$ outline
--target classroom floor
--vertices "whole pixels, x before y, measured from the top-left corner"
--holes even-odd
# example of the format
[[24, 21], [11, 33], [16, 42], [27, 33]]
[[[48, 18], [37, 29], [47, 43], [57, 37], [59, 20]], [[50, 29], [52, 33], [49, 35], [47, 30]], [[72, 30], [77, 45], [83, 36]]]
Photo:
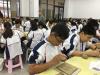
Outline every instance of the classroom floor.
[[29, 75], [27, 69], [28, 65], [27, 67], [27, 64], [25, 64], [23, 69], [17, 68], [12, 70], [14, 71], [10, 74], [8, 73], [6, 68], [1, 71], [0, 70], [0, 75]]

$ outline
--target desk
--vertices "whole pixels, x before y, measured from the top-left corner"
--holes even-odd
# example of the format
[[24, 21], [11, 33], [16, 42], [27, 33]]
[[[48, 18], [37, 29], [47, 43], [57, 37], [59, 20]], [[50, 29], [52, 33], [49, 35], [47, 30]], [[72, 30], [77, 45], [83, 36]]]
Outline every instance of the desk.
[[[77, 74], [80, 75], [100, 75], [100, 72], [92, 71], [94, 70], [89, 69], [89, 66], [90, 62], [95, 61], [99, 59], [100, 61], [100, 58], [96, 58], [90, 57], [88, 59], [84, 59], [80, 57], [73, 57], [69, 59], [66, 61], [66, 62], [75, 66], [81, 69], [81, 71]], [[59, 73], [58, 71], [53, 68], [51, 68], [46, 71], [39, 74], [37, 75], [55, 75]]]

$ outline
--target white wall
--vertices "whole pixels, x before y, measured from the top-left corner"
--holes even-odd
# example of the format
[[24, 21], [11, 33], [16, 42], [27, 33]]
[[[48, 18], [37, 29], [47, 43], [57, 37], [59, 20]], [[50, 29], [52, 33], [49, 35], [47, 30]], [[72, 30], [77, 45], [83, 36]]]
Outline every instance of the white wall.
[[[72, 0], [68, 1], [70, 0], [65, 0], [66, 2], [65, 3], [65, 13], [68, 13], [68, 15], [63, 15], [66, 17], [80, 18], [88, 18], [92, 17], [93, 18], [100, 19], [100, 0]], [[66, 3], [69, 1], [69, 4]], [[69, 10], [66, 11], [67, 8]], [[68, 7], [68, 5], [69, 5], [69, 6]]]
[[29, 16], [29, 0], [20, 0], [20, 15], [25, 17], [28, 16]]
[[69, 10], [69, 1], [71, 0], [65, 0], [64, 7], [64, 18], [69, 17], [69, 12], [68, 14]]
[[30, 8], [29, 6], [30, 10], [30, 17], [39, 17], [39, 0], [30, 0], [29, 4], [30, 2]]
[[39, 0], [20, 0], [20, 15], [26, 17], [38, 17], [39, 15]]

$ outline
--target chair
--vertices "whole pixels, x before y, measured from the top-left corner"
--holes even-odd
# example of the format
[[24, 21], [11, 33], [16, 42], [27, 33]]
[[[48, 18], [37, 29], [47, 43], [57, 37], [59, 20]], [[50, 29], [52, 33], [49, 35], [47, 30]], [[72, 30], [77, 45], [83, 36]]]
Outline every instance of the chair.
[[8, 60], [6, 64], [5, 62], [5, 65], [8, 69], [8, 73], [12, 73], [12, 69], [20, 66], [21, 68], [22, 69], [23, 69], [23, 65], [21, 55], [17, 56], [19, 57], [19, 63], [14, 65], [13, 62], [13, 60], [11, 59]]
[[26, 52], [26, 64], [28, 62], [28, 58], [29, 54], [32, 50], [31, 48], [28, 48]]
[[4, 63], [4, 59], [2, 58], [0, 58], [0, 71], [2, 71]]

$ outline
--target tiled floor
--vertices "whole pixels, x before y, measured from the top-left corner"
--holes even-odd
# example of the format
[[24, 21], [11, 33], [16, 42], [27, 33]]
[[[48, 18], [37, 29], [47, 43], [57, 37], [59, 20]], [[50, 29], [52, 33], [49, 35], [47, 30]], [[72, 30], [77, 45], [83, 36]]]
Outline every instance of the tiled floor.
[[14, 69], [12, 73], [10, 74], [7, 72], [7, 69], [3, 69], [3, 71], [0, 71], [0, 75], [25, 75], [29, 75], [27, 69], [27, 64], [25, 64], [23, 69], [18, 68]]

